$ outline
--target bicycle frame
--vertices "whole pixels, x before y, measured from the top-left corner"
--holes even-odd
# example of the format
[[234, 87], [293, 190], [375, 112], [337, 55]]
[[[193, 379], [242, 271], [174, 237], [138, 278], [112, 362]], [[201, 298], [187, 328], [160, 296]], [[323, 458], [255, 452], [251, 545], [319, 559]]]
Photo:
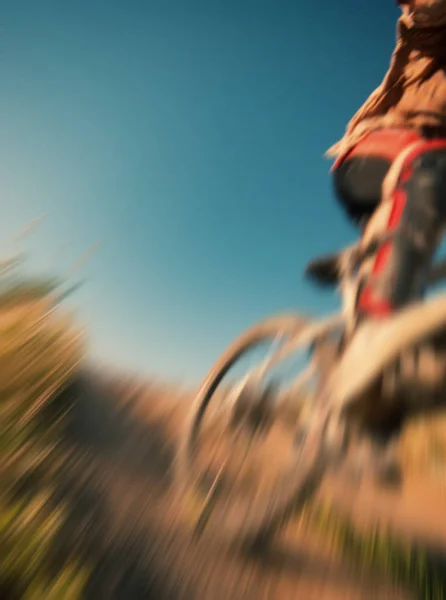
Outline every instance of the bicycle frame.
[[[369, 337], [363, 336], [358, 342], [354, 341], [343, 354], [325, 386], [329, 391], [333, 404], [340, 407], [350, 403], [365, 386], [371, 382], [381, 369], [406, 348], [415, 344], [418, 340], [435, 332], [438, 327], [446, 326], [446, 297], [440, 294], [427, 301], [419, 301], [401, 310], [393, 316], [391, 321], [366, 323], [371, 333]], [[348, 336], [356, 326], [357, 320], [356, 308], [358, 292], [370, 266], [369, 260], [374, 256], [381, 245], [392, 240], [395, 232], [383, 233], [383, 221], [387, 219], [390, 203], [383, 202], [374, 215], [364, 236], [359, 242], [348, 247], [341, 252], [338, 258], [340, 276], [339, 291], [341, 298], [341, 310], [311, 323], [301, 331], [291, 337], [279, 350], [274, 352], [249, 374], [246, 379], [262, 379], [269, 370], [292, 355], [300, 347], [307, 347], [341, 329]], [[438, 283], [446, 278], [446, 259], [433, 265], [428, 273], [428, 284]], [[299, 374], [292, 388], [297, 390], [309, 378], [314, 370], [314, 365], [309, 367]], [[367, 347], [362, 346], [367, 338]], [[367, 362], [363, 359], [367, 352]]]

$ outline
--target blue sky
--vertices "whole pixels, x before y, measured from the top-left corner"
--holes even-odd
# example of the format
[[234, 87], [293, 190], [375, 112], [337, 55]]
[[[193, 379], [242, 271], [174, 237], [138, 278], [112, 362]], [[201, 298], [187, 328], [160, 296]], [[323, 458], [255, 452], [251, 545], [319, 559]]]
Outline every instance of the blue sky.
[[0, 56], [1, 87], [0, 102], [0, 237], [3, 253], [10, 251], [12, 235], [30, 220], [44, 213], [48, 216], [27, 243], [32, 269], [65, 273], [89, 246], [101, 240], [102, 246], [81, 271], [87, 285], [75, 296], [79, 320], [88, 326], [91, 354], [127, 368], [188, 381], [198, 380], [234, 336], [257, 319], [282, 310], [297, 309], [316, 314], [333, 309], [338, 301], [329, 293], [321, 293], [302, 280], [301, 272], [308, 259], [352, 240], [355, 234], [332, 198], [326, 148], [341, 136], [347, 120], [384, 76], [393, 46], [398, 11], [393, 2], [372, 3], [361, 0], [302, 2], [295, 0], [171, 0], [167, 2], [145, 0], [1, 1]]

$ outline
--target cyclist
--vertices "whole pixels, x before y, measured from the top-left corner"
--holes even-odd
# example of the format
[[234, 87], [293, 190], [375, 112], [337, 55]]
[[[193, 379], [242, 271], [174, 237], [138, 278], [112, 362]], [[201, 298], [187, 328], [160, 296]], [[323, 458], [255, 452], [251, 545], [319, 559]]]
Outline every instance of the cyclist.
[[[367, 233], [367, 226], [378, 205], [385, 201], [390, 204], [385, 228], [396, 232], [391, 244], [383, 245], [374, 258], [370, 277], [360, 293], [358, 300], [358, 313], [376, 317], [386, 316], [421, 293], [424, 273], [439, 243], [446, 218], [446, 0], [397, 0], [402, 12], [397, 24], [397, 41], [389, 69], [382, 82], [350, 121], [341, 140], [328, 150], [327, 156], [337, 158], [332, 168], [335, 193], [347, 215]], [[331, 281], [336, 275], [336, 264], [333, 256], [311, 262], [307, 271], [321, 281]]]

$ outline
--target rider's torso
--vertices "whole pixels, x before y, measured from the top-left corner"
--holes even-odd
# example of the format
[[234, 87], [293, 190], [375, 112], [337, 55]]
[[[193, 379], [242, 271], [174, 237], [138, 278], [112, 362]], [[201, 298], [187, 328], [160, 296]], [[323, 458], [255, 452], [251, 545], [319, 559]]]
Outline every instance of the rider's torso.
[[[446, 74], [444, 69], [438, 69], [429, 78], [421, 82], [415, 81], [402, 89], [400, 98], [395, 99], [395, 104], [388, 109], [387, 113], [383, 117], [388, 126], [402, 125], [407, 127], [419, 129], [428, 126], [442, 129], [446, 129]], [[380, 128], [379, 117], [375, 122], [374, 127]]]
[[326, 153], [333, 157], [344, 154], [370, 132], [378, 129], [398, 127], [407, 127], [421, 130], [427, 126], [446, 130], [446, 43], [446, 0], [412, 0], [410, 9], [404, 11], [398, 22], [397, 44], [393, 53], [389, 69], [382, 82], [353, 117], [349, 123], [344, 137]]

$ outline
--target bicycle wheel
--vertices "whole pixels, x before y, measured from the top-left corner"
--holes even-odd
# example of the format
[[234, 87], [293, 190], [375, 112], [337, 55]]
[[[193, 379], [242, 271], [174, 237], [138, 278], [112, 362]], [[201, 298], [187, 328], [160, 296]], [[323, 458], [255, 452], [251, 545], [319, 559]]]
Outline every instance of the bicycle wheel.
[[[236, 408], [247, 406], [247, 410], [238, 411], [238, 418], [233, 419], [237, 412], [227, 399], [231, 394], [218, 393], [217, 388], [233, 365], [248, 351], [266, 340], [282, 339], [284, 344], [291, 340], [296, 347], [311, 323], [298, 315], [280, 315], [261, 322], [242, 334], [224, 353], [212, 368], [200, 388], [180, 442], [177, 464], [178, 481], [184, 491], [192, 491], [203, 504], [198, 526], [224, 535], [229, 541], [254, 539], [278, 528], [296, 508], [297, 504], [304, 502], [317, 489], [325, 470], [325, 456], [321, 451], [322, 425], [313, 427], [311, 436], [304, 434], [304, 438], [296, 445], [296, 427], [291, 427], [278, 408], [268, 403], [268, 388], [247, 386], [237, 398]], [[210, 414], [210, 422], [204, 423]]]

